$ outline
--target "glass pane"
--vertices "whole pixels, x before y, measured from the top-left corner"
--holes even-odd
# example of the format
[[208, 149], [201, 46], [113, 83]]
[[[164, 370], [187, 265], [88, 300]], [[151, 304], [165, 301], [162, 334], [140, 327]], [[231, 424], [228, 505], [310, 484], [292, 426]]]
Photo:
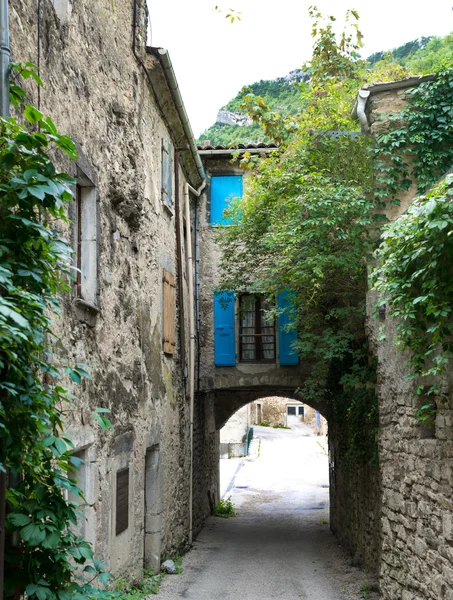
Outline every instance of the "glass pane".
[[294, 406], [288, 406], [287, 409], [287, 414], [290, 415], [296, 415], [296, 407]]

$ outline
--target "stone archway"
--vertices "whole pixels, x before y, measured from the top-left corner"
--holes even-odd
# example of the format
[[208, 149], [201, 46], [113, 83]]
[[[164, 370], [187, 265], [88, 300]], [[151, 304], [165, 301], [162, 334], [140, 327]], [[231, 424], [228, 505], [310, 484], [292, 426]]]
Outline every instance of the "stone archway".
[[[232, 415], [238, 410], [244, 406], [256, 400], [267, 397], [281, 397], [291, 399], [297, 401], [303, 401], [300, 395], [296, 393], [294, 387], [290, 388], [266, 386], [258, 386], [254, 387], [244, 387], [220, 389], [212, 391], [213, 397], [215, 423], [216, 429], [220, 430]], [[326, 414], [326, 406], [322, 403], [310, 403], [310, 406], [324, 415]]]

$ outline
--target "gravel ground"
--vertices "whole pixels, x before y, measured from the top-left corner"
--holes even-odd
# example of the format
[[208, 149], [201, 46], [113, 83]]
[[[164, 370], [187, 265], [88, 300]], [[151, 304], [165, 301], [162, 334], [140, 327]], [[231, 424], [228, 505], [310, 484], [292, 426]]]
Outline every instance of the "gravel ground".
[[289, 431], [255, 427], [255, 436], [260, 438], [260, 453], [256, 460], [246, 462], [236, 475], [235, 484], [231, 491], [231, 499], [238, 511], [238, 516], [227, 519], [211, 517], [183, 561], [184, 574], [165, 577], [158, 596], [160, 600], [183, 598], [190, 600], [327, 600], [378, 599], [375, 579], [351, 565], [350, 559], [336, 541], [328, 527], [328, 464], [325, 439], [314, 436], [308, 427], [300, 424]]

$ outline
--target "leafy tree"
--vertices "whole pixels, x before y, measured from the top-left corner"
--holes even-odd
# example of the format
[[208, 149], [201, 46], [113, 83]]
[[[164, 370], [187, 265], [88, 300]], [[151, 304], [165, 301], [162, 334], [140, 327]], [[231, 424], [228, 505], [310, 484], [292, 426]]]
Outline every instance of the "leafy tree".
[[[302, 391], [304, 401], [332, 400], [332, 391], [341, 381], [348, 387], [367, 385], [360, 365], [369, 363], [364, 329], [366, 276], [365, 258], [372, 248], [371, 230], [374, 217], [374, 201], [367, 195], [372, 175], [370, 156], [367, 150], [368, 141], [355, 132], [357, 125], [350, 117], [351, 106], [365, 69], [358, 53], [361, 42], [356, 13], [348, 12], [347, 29], [337, 38], [333, 30], [333, 16], [323, 22], [319, 11], [311, 9], [315, 42], [312, 61], [307, 66], [311, 74], [310, 89], [304, 94], [305, 111], [299, 119], [284, 119], [272, 113], [261, 99], [247, 93], [244, 100], [252, 117], [264, 127], [266, 134], [281, 141], [282, 151], [256, 164], [246, 156], [246, 167], [254, 169], [254, 176], [246, 179], [248, 188], [244, 198], [236, 202], [230, 211], [235, 224], [219, 232], [223, 253], [224, 287], [264, 294], [271, 300], [284, 288], [293, 292], [294, 325], [299, 331], [296, 349], [303, 359], [313, 359], [317, 365]], [[344, 370], [327, 389], [332, 361], [343, 364]]]

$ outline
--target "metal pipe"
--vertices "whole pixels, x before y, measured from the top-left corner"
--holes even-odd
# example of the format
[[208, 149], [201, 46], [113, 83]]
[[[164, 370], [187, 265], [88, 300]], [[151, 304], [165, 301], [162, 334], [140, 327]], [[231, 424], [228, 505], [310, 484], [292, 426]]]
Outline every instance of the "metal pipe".
[[175, 218], [176, 240], [177, 264], [178, 292], [179, 300], [178, 304], [179, 316], [179, 326], [180, 356], [181, 368], [185, 379], [185, 362], [186, 358], [185, 353], [185, 326], [184, 303], [183, 275], [182, 268], [182, 256], [181, 231], [180, 210], [179, 163], [179, 151], [175, 150]]
[[369, 134], [369, 125], [365, 110], [368, 98], [370, 95], [370, 90], [359, 90], [355, 104], [351, 114], [352, 118], [358, 118], [361, 125], [361, 130], [364, 135]]
[[196, 338], [195, 333], [194, 310], [194, 278], [191, 222], [189, 190], [199, 197], [206, 184], [206, 179], [198, 190], [195, 189], [186, 182], [185, 186], [184, 197], [186, 225], [187, 258], [188, 268], [189, 316], [189, 367], [188, 371], [190, 404], [190, 470], [189, 493], [189, 544], [193, 544], [193, 475], [194, 467], [193, 463], [194, 411], [195, 389], [194, 381], [195, 371], [195, 363], [194, 359], [195, 351], [195, 342]]
[[5, 117], [9, 117], [10, 113], [9, 80], [10, 48], [9, 35], [8, 2], [8, 0], [0, 0], [0, 78], [0, 116]]
[[196, 201], [195, 212], [195, 307], [196, 329], [197, 362], [197, 393], [200, 392], [200, 361], [201, 357], [200, 346], [200, 319], [199, 294], [200, 290], [199, 275], [199, 265], [200, 261], [199, 252], [199, 202], [197, 197]]

